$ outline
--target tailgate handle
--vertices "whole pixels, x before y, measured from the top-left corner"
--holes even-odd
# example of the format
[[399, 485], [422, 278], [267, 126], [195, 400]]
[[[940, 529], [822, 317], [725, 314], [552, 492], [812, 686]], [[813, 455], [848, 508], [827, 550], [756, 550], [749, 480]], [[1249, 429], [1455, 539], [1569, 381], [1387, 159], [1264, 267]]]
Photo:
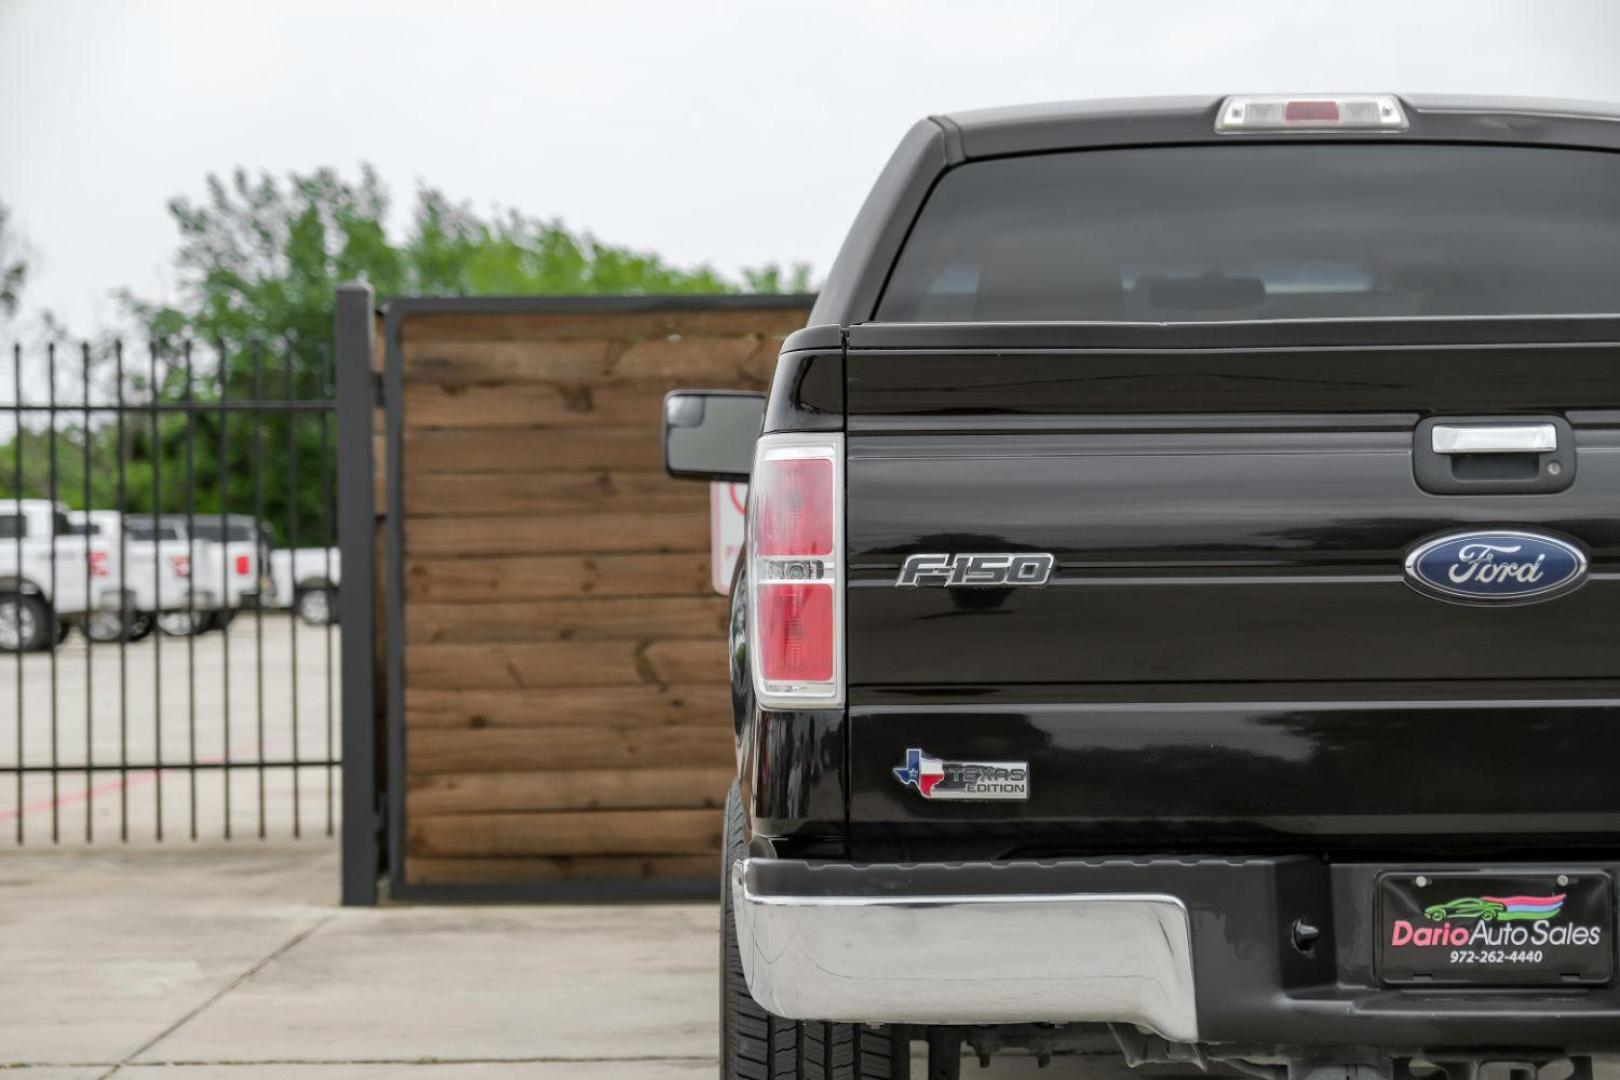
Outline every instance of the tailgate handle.
[[1557, 431], [1553, 423], [1490, 426], [1480, 425], [1437, 425], [1432, 428], [1432, 450], [1437, 454], [1549, 453], [1557, 450]]

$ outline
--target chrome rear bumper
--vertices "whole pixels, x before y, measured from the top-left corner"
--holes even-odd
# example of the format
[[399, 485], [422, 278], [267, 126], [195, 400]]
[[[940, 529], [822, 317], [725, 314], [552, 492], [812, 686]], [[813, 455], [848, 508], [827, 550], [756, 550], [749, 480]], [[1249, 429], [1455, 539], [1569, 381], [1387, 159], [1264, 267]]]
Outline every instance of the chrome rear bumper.
[[905, 891], [906, 867], [870, 868], [886, 875], [881, 888], [856, 894], [783, 895], [766, 891], [747, 858], [732, 865], [731, 884], [742, 962], [751, 994], [765, 1009], [787, 1018], [876, 1023], [957, 1024], [1094, 1021], [1136, 1024], [1175, 1041], [1194, 1041], [1198, 1038], [1188, 913], [1175, 896], [1157, 894], [915, 895]]

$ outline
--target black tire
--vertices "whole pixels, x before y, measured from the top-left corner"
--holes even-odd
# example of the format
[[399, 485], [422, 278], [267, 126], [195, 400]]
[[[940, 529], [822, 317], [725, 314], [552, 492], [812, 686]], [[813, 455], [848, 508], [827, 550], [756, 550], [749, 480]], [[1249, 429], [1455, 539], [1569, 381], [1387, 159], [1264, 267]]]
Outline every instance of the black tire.
[[721, 1080], [905, 1080], [909, 1073], [909, 1046], [904, 1040], [893, 1037], [890, 1032], [847, 1023], [795, 1021], [773, 1016], [758, 1005], [747, 989], [734, 922], [730, 878], [731, 864], [744, 856], [743, 819], [738, 788], [734, 783], [727, 796], [724, 853], [722, 865], [720, 1027]]
[[34, 595], [13, 593], [0, 597], [0, 618], [9, 618], [16, 629], [4, 636], [0, 636], [0, 652], [26, 652], [46, 650], [54, 647], [58, 626], [53, 614], [40, 597]]
[[131, 613], [126, 641], [131, 642], [138, 642], [150, 636], [156, 628], [156, 620], [151, 614], [143, 612]]

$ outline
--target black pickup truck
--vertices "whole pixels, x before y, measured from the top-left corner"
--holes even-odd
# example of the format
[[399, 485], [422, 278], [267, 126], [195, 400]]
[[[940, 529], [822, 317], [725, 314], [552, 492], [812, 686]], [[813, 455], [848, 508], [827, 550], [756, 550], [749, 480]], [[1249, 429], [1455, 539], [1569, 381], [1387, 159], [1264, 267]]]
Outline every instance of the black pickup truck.
[[786, 340], [769, 396], [679, 392], [665, 399], [665, 463], [673, 475], [750, 481], [749, 543], [735, 582], [730, 642], [739, 772], [728, 810], [724, 873], [723, 1074], [726, 1078], [905, 1077], [912, 1041], [928, 1047], [930, 1077], [954, 1077], [962, 1055], [1018, 1047], [1043, 1056], [1110, 1037], [1130, 1064], [1182, 1062], [1263, 1077], [1590, 1076], [1594, 1058], [1620, 1050], [1615, 877], [1620, 871], [1620, 112], [1573, 103], [1358, 95], [1092, 102], [930, 117], [910, 130], [860, 211], [805, 328]]

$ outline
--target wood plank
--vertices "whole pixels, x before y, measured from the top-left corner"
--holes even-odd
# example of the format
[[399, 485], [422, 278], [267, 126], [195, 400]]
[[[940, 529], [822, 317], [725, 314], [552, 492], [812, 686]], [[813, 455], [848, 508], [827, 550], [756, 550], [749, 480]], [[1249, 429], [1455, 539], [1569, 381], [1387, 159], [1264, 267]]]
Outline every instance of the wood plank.
[[707, 514], [685, 510], [669, 513], [627, 512], [517, 516], [475, 516], [411, 518], [405, 522], [405, 551], [411, 557], [459, 557], [555, 554], [708, 552], [710, 548], [710, 523]]
[[633, 510], [654, 513], [685, 511], [706, 517], [708, 510], [708, 489], [706, 484], [672, 479], [661, 471], [599, 470], [564, 472], [537, 470], [525, 473], [444, 473], [408, 472], [405, 478], [404, 504], [407, 515], [416, 516], [480, 514], [484, 516]]
[[413, 688], [459, 689], [538, 689], [555, 686], [592, 686], [632, 684], [658, 681], [644, 677], [638, 665], [640, 648], [637, 642], [557, 642], [487, 645], [432, 644], [406, 646], [404, 658], [406, 686]]
[[711, 682], [729, 683], [730, 673], [727, 643], [723, 636], [711, 639], [653, 641], [642, 649], [638, 658], [640, 669], [659, 683], [668, 685]]
[[409, 689], [406, 696], [406, 726], [411, 733], [423, 728], [466, 728], [556, 726], [628, 726], [663, 724], [710, 724], [724, 727], [730, 725], [732, 710], [729, 685], [721, 682], [698, 685], [651, 685], [557, 688], [540, 695], [528, 690], [451, 690]]
[[411, 778], [406, 795], [407, 816], [468, 813], [656, 809], [721, 809], [736, 770], [729, 766], [656, 769], [586, 769], [567, 771], [438, 774]]
[[408, 388], [421, 384], [468, 385], [512, 383], [544, 379], [598, 380], [611, 376], [613, 360], [625, 350], [625, 343], [607, 338], [553, 341], [452, 341], [420, 340], [411, 335], [402, 342], [403, 375]]
[[713, 880], [719, 889], [717, 853], [681, 856], [572, 856], [525, 858], [441, 858], [409, 852], [404, 866], [406, 879], [413, 884], [434, 885], [555, 883], [561, 881], [600, 879], [669, 880]]
[[549, 341], [596, 338], [629, 339], [694, 335], [717, 336], [754, 335], [783, 337], [804, 326], [809, 304], [785, 303], [780, 307], [674, 310], [517, 313], [509, 314], [477, 313], [412, 314], [404, 318], [402, 340], [406, 342], [455, 341]]
[[406, 386], [433, 385], [461, 387], [556, 382], [585, 382], [601, 386], [652, 379], [665, 383], [758, 389], [772, 375], [782, 342], [782, 336], [750, 333], [730, 336], [690, 336], [677, 338], [491, 341], [406, 341], [402, 352]]
[[723, 641], [729, 621], [729, 600], [718, 595], [650, 598], [565, 598], [541, 601], [505, 602], [478, 605], [418, 603], [405, 606], [406, 642], [432, 643], [520, 642], [554, 640], [631, 640], [682, 638]]
[[621, 469], [647, 472], [662, 470], [662, 435], [656, 415], [647, 422], [628, 427], [545, 429], [438, 430], [405, 432], [402, 440], [403, 462], [407, 475], [414, 471], [440, 473], [488, 473], [557, 470]]
[[[404, 425], [408, 430], [501, 428], [659, 425], [664, 394], [681, 383], [690, 383], [690, 377], [616, 384], [598, 384], [587, 382], [541, 382], [470, 386], [416, 384], [405, 387]], [[737, 388], [763, 390], [766, 382], [763, 376], [726, 381]]]
[[465, 603], [502, 602], [574, 596], [687, 596], [710, 591], [710, 560], [707, 552], [663, 555], [542, 556], [477, 559], [406, 559], [404, 570], [407, 603], [428, 602]]
[[734, 736], [729, 724], [627, 726], [554, 726], [519, 728], [450, 729], [440, 728], [412, 729], [406, 738], [409, 777], [439, 773], [566, 770], [573, 769], [641, 769], [656, 770], [693, 766], [717, 767], [735, 763]]
[[406, 644], [404, 657], [406, 686], [416, 688], [443, 689], [540, 689], [552, 687], [719, 682], [728, 678], [728, 660], [723, 639], [639, 642], [629, 641], [571, 641], [489, 644]]
[[407, 831], [412, 852], [432, 856], [491, 856], [712, 855], [720, 851], [723, 811], [711, 810], [636, 811], [511, 813], [417, 817], [409, 822]]
[[685, 336], [675, 340], [653, 338], [632, 342], [615, 361], [612, 374], [618, 379], [653, 379], [672, 388], [696, 385], [693, 380], [702, 379], [704, 387], [765, 390], [773, 373], [782, 342], [781, 336], [748, 335], [728, 338]]

